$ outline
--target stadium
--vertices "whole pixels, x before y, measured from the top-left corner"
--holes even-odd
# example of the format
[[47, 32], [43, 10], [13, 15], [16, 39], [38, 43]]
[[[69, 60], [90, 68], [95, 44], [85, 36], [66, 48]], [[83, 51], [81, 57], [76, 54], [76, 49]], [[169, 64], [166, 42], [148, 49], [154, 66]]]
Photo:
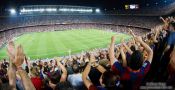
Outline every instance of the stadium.
[[174, 90], [175, 88], [175, 42], [175, 19], [174, 15], [175, 9], [175, 2], [172, 0], [154, 0], [150, 1], [144, 0], [124, 1], [106, 0], [102, 1], [98, 0], [87, 0], [87, 2], [79, 0], [67, 1], [69, 0], [57, 1], [55, 0], [51, 1], [33, 0], [29, 1], [15, 0], [13, 1], [0, 1], [0, 75], [0, 88], [3, 90], [77, 90], [143, 90], [152, 90], [156, 89], [163, 90]]

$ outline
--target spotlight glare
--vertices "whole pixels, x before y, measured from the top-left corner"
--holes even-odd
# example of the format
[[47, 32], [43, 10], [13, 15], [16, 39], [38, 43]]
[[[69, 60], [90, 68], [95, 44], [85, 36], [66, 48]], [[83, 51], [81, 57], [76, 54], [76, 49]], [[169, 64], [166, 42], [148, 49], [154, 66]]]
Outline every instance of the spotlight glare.
[[16, 14], [16, 10], [14, 9], [9, 9], [9, 11], [11, 15], [15, 15]]
[[96, 9], [95, 11], [96, 13], [100, 13], [100, 9]]

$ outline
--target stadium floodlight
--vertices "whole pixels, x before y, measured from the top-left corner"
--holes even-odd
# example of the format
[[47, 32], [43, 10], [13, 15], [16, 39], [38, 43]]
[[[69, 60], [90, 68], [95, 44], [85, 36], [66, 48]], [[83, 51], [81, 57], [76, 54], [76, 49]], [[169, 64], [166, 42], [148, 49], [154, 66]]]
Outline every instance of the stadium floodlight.
[[96, 13], [100, 13], [100, 9], [98, 7], [95, 11]]
[[73, 8], [59, 8], [59, 11], [66, 12], [86, 12], [90, 13], [94, 10], [90, 9], [85, 9]]
[[49, 12], [56, 12], [57, 10], [57, 8], [46, 8], [45, 10]]
[[40, 12], [40, 13], [43, 12], [56, 12], [57, 10], [57, 8], [40, 8], [30, 9], [26, 9], [24, 8], [20, 10], [20, 13], [27, 13]]
[[27, 10], [24, 8], [19, 11], [22, 13], [24, 13], [30, 11], [28, 10]]
[[11, 15], [15, 15], [16, 14], [16, 10], [12, 8], [13, 9], [9, 9], [9, 11]]

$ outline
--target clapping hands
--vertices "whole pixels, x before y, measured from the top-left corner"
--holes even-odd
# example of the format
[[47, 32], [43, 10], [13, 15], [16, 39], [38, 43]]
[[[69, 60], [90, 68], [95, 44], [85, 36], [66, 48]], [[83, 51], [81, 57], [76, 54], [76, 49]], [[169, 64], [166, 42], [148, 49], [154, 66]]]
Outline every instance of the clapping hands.
[[11, 40], [8, 44], [7, 48], [7, 52], [10, 59], [11, 64], [12, 63], [17, 67], [21, 67], [21, 65], [23, 64], [25, 57], [25, 53], [24, 55], [23, 49], [21, 45], [18, 45], [16, 49], [15, 48], [14, 42], [12, 41]]

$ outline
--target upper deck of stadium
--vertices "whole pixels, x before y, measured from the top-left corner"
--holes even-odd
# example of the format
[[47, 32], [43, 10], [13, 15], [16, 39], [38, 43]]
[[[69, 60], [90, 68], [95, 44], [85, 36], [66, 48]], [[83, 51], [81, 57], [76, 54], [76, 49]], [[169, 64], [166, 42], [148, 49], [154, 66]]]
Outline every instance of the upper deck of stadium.
[[106, 11], [100, 8], [93, 6], [86, 6], [66, 5], [22, 5], [15, 9], [10, 9], [9, 14], [11, 15], [4, 15], [0, 16], [0, 22], [1, 26], [0, 27], [0, 31], [11, 29], [18, 27], [32, 26], [39, 25], [61, 24], [80, 23], [100, 23], [111, 24], [122, 25], [140, 27], [147, 28], [151, 29], [150, 28], [159, 24], [160, 24], [160, 21], [159, 16], [168, 14], [174, 11], [174, 7], [171, 7], [175, 4], [173, 3], [172, 3], [162, 8], [155, 8], [151, 10], [150, 9], [144, 10], [131, 10], [125, 11], [115, 10], [117, 11], [108, 10]]

